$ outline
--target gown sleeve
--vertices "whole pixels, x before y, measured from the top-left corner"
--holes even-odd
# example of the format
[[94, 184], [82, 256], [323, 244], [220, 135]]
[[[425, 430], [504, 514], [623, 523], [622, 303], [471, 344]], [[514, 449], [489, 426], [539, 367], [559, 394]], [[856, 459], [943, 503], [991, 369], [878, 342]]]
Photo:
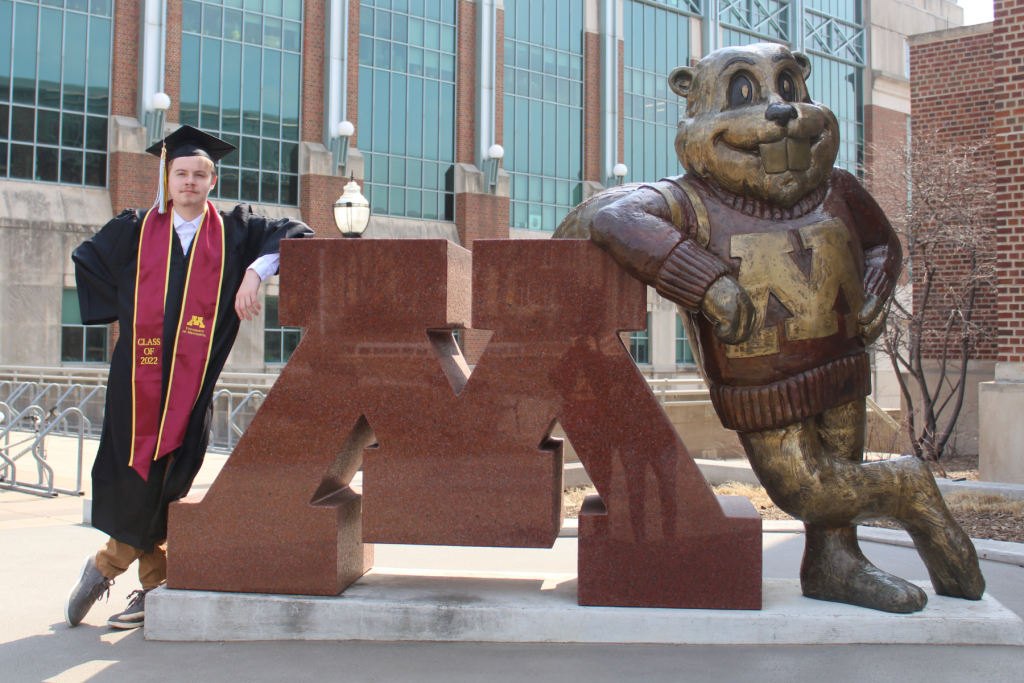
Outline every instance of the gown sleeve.
[[254, 251], [251, 263], [266, 255], [279, 253], [280, 243], [282, 239], [313, 237], [314, 233], [304, 222], [291, 218], [285, 218], [270, 220], [265, 217], [249, 214], [247, 222], [250, 244]]
[[135, 211], [127, 210], [109, 222], [97, 233], [74, 250], [71, 257], [75, 265], [76, 282], [82, 320], [84, 325], [105, 324], [118, 320], [118, 280], [124, 269], [130, 265], [136, 256], [133, 237], [139, 218]]

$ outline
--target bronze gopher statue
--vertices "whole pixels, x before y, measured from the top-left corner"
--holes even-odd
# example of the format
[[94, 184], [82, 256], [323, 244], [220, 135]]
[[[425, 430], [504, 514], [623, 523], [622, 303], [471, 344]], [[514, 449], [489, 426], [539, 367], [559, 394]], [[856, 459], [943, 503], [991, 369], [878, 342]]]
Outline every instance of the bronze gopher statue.
[[806, 525], [806, 545], [800, 573], [803, 592], [808, 597], [903, 613], [921, 610], [928, 600], [923, 589], [873, 566], [858, 548], [856, 524], [878, 519], [894, 519], [911, 534], [937, 594], [978, 600], [986, 587], [973, 544], [948, 511], [927, 465], [913, 457], [864, 463], [865, 398], [870, 392], [870, 363], [866, 348], [884, 328], [886, 306], [902, 267], [902, 246], [882, 210], [851, 173], [833, 167], [839, 147], [839, 124], [831, 111], [810, 99], [806, 84], [811, 61], [804, 55], [773, 43], [717, 49], [693, 68], [679, 67], [669, 76], [672, 90], [687, 100], [686, 116], [679, 124], [675, 147], [686, 174], [652, 183], [623, 185], [594, 196], [567, 216], [553, 236], [590, 238], [631, 274], [677, 304], [723, 425], [738, 432], [753, 469], [774, 503]]

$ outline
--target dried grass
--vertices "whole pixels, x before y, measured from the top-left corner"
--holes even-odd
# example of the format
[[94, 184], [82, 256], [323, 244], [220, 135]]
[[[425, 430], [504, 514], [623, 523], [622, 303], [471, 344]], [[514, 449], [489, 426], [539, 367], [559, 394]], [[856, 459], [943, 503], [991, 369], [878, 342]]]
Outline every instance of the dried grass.
[[946, 503], [952, 512], [957, 512], [983, 514], [1001, 513], [1001, 514], [1024, 518], [1024, 501], [1016, 501], [997, 494], [978, 493], [977, 492], [955, 492], [945, 496]]

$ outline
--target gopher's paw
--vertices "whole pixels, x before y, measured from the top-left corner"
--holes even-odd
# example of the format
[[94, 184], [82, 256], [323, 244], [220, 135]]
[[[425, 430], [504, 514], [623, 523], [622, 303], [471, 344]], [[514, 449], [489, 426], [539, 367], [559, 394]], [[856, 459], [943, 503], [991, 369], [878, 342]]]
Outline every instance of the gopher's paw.
[[755, 314], [753, 303], [744, 288], [730, 275], [724, 275], [716, 280], [707, 291], [701, 304], [701, 310], [715, 325], [715, 335], [722, 343], [733, 345], [745, 342], [752, 333]]

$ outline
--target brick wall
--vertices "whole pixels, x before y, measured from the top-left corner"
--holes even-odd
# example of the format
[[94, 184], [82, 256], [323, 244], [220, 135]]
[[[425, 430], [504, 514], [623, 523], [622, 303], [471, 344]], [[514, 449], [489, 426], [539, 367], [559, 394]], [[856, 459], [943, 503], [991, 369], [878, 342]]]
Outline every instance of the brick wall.
[[997, 225], [998, 313], [1000, 330], [998, 361], [1017, 363], [1024, 362], [1024, 235], [1024, 206], [1020, 203], [1024, 190], [1024, 135], [1021, 128], [1024, 123], [1024, 55], [1024, 1], [995, 0], [992, 45], [995, 92], [993, 129], [997, 137], [996, 153], [997, 179]]
[[[883, 145], [889, 142], [897, 142], [905, 141], [907, 137], [907, 123], [910, 117], [900, 112], [875, 105], [865, 105], [864, 111], [865, 173], [865, 187], [871, 192], [882, 179], [878, 174], [881, 170], [875, 168], [875, 145]], [[883, 206], [887, 213], [897, 213], [903, 210], [903, 206], [896, 205], [892, 206]], [[888, 178], [890, 182], [894, 179]]]
[[116, 152], [108, 156], [109, 178], [108, 183], [112, 210], [115, 215], [128, 208], [147, 209], [152, 206], [156, 198], [158, 187], [157, 183], [159, 164], [159, 159], [151, 155], [128, 152]]
[[359, 75], [359, 28], [360, 0], [349, 0], [348, 31], [347, 82], [347, 97], [345, 118], [356, 126], [356, 130], [350, 141], [350, 147], [358, 147], [358, 103], [359, 95], [358, 91]]
[[[912, 107], [911, 132], [913, 141], [937, 138], [963, 143], [983, 141], [995, 132], [994, 121], [997, 86], [993, 81], [993, 34], [981, 33], [945, 40], [911, 45], [911, 95]], [[973, 321], [995, 334], [999, 326], [1000, 313], [995, 290], [989, 288], [981, 291]], [[946, 253], [943, 257], [939, 280], [953, 281], [969, 268], [968, 263], [962, 255]], [[980, 343], [975, 358], [979, 360], [995, 360], [997, 355], [997, 336], [993, 334]], [[937, 328], [944, 320], [942, 308], [937, 306], [931, 323]], [[894, 121], [880, 122], [879, 133], [885, 134], [886, 128], [899, 125]], [[994, 164], [999, 151], [988, 150]], [[938, 357], [938, 348], [927, 356], [934, 359]], [[870, 113], [877, 118], [881, 113], [877, 107]], [[919, 278], [919, 271], [914, 271], [915, 283]]]
[[343, 192], [345, 181], [343, 177], [316, 175], [302, 175], [300, 179], [300, 209], [303, 221], [313, 229], [317, 237], [342, 237], [337, 229], [333, 215], [333, 205]]
[[600, 165], [601, 148], [600, 57], [600, 38], [596, 33], [584, 32], [584, 81], [583, 164], [584, 180], [599, 182], [603, 184], [607, 182], [602, 176]]
[[135, 116], [137, 103], [139, 47], [139, 7], [137, 3], [124, 3], [124, 7], [118, 3], [113, 19], [113, 52], [112, 56], [110, 112], [111, 116]]
[[476, 95], [476, 4], [467, 0], [459, 0], [457, 8], [457, 37], [456, 58], [457, 62], [456, 103], [455, 159], [457, 163], [475, 164], [475, 117]]
[[166, 5], [167, 10], [166, 25], [166, 44], [165, 77], [164, 92], [170, 96], [171, 105], [166, 114], [166, 120], [170, 122], [180, 121], [179, 107], [180, 95], [182, 27], [182, 18], [183, 0], [167, 0]]
[[304, 4], [302, 53], [301, 124], [300, 138], [305, 141], [322, 142], [324, 133], [324, 108], [325, 98], [324, 87], [325, 29], [326, 9], [324, 0], [307, 0]]

